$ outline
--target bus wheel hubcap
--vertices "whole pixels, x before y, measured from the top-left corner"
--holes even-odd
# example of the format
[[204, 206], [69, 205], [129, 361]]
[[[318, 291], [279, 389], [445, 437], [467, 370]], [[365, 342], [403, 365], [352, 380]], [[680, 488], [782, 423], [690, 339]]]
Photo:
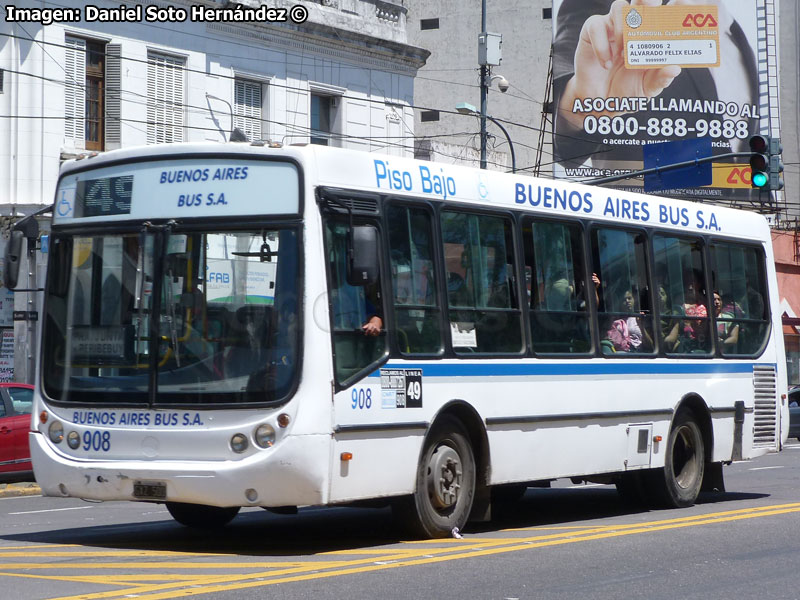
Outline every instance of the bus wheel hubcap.
[[438, 508], [447, 508], [456, 504], [458, 497], [462, 479], [462, 467], [458, 453], [448, 446], [439, 446], [432, 455], [429, 465], [428, 474], [429, 491], [434, 506]]

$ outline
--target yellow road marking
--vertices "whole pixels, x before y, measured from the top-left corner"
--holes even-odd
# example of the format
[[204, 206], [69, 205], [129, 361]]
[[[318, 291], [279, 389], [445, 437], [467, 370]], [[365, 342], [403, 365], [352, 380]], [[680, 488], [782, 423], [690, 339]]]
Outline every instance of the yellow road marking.
[[[523, 537], [489, 538], [440, 539], [409, 542], [399, 549], [351, 549], [317, 553], [318, 557], [334, 555], [361, 556], [365, 558], [342, 561], [294, 561], [288, 562], [266, 561], [249, 563], [235, 562], [169, 562], [81, 563], [62, 565], [8, 562], [0, 566], [0, 576], [25, 577], [83, 582], [123, 586], [121, 589], [64, 597], [59, 600], [83, 600], [121, 598], [133, 594], [153, 600], [196, 595], [332, 577], [499, 554], [681, 528], [738, 521], [755, 518], [800, 512], [800, 502], [703, 514], [648, 522], [586, 527], [578, 526], [521, 528], [502, 530], [509, 533], [552, 531], [558, 532]], [[102, 569], [206, 569], [269, 570], [259, 572], [192, 575], [154, 573], [104, 576], [94, 575], [72, 576], [43, 575], [7, 572], [24, 569]], [[66, 552], [40, 553], [42, 557], [97, 556], [128, 556], [133, 557], [176, 556], [189, 557], [222, 555], [172, 552]], [[24, 554], [0, 550], [0, 559]], [[30, 558], [32, 553], [24, 553], [25, 558]]]

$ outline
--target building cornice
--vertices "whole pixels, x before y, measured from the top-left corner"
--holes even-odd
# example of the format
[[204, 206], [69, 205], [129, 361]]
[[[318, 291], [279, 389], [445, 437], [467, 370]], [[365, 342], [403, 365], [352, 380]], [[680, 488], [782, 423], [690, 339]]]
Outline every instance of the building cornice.
[[[211, 34], [258, 42], [268, 47], [305, 54], [315, 54], [414, 77], [418, 69], [424, 66], [430, 51], [390, 39], [361, 33], [344, 27], [336, 27], [310, 19], [302, 24], [288, 23], [205, 23], [206, 31]], [[390, 16], [386, 19], [386, 27], [396, 27], [396, 19], [392, 20], [394, 13], [405, 15], [406, 9], [395, 1], [373, 0], [379, 20], [385, 15]], [[172, 0], [168, 2], [149, 0], [128, 0], [135, 4], [164, 6], [175, 5], [188, 7], [198, 4], [220, 7], [220, 3], [213, 0]], [[250, 0], [241, 0], [235, 4], [247, 6], [259, 6], [263, 2]], [[361, 18], [354, 14], [351, 20], [354, 27]], [[282, 4], [277, 0], [272, 4]]]

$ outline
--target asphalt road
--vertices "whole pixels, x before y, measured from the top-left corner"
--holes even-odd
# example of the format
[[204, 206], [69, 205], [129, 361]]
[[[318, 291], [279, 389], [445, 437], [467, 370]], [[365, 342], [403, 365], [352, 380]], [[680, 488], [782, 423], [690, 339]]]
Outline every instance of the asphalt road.
[[800, 444], [793, 443], [782, 453], [726, 467], [726, 494], [703, 494], [697, 506], [681, 510], [635, 510], [621, 504], [613, 487], [557, 482], [553, 489], [530, 489], [521, 501], [505, 508], [491, 523], [467, 527], [461, 539], [406, 541], [396, 530], [387, 509], [305, 509], [295, 516], [275, 515], [259, 509], [246, 509], [225, 529], [213, 532], [192, 531], [174, 523], [161, 505], [131, 503], [92, 504], [70, 499], [53, 499], [36, 496], [0, 498], [0, 590], [3, 598], [35, 599], [72, 598], [100, 599], [200, 597], [231, 600], [263, 598], [368, 599], [379, 598], [558, 598], [588, 600], [598, 598], [800, 598], [800, 541]]

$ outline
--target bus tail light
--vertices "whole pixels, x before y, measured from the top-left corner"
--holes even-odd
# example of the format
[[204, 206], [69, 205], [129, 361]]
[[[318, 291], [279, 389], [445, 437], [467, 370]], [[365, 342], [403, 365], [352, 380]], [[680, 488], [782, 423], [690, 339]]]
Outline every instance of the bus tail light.
[[254, 437], [256, 444], [262, 448], [269, 448], [274, 445], [276, 437], [276, 433], [274, 429], [271, 425], [265, 423], [259, 426], [255, 431]]
[[48, 433], [50, 438], [53, 443], [57, 444], [61, 442], [64, 438], [64, 431], [62, 423], [58, 421], [53, 421], [50, 425], [48, 429]]

